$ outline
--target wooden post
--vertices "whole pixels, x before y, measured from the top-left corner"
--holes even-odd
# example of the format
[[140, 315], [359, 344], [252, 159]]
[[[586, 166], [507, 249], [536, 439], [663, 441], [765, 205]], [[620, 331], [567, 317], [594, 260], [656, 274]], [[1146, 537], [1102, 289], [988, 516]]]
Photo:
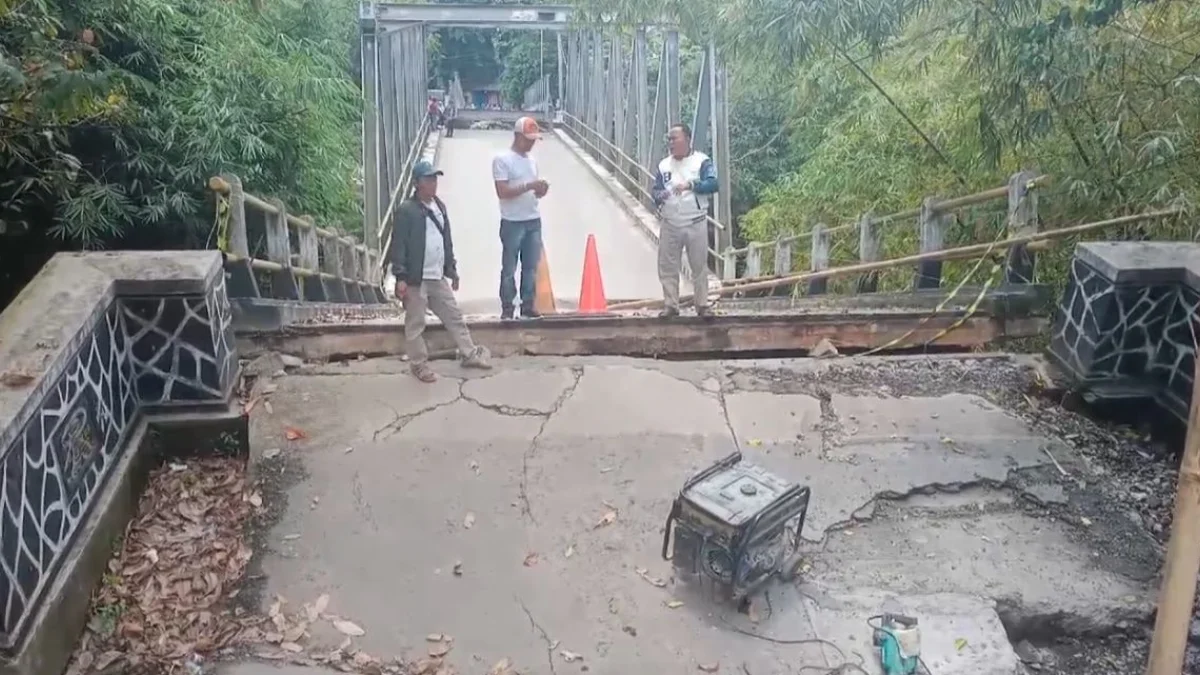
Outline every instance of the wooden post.
[[228, 185], [229, 233], [229, 253], [233, 256], [225, 260], [225, 267], [228, 274], [227, 294], [232, 298], [260, 298], [261, 294], [254, 272], [250, 265], [250, 254], [247, 228], [245, 195], [241, 181], [236, 175], [228, 174], [221, 177]]
[[[937, 200], [933, 197], [927, 197], [922, 205], [918, 223], [918, 230], [921, 254], [934, 252], [942, 249], [947, 221], [946, 215], [938, 212], [935, 208]], [[935, 289], [940, 287], [942, 267], [942, 260], [930, 260], [919, 263], [914, 285], [916, 290]]]
[[[1037, 174], [1030, 171], [1023, 171], [1011, 176], [1008, 187], [1008, 201], [1007, 236], [1023, 236], [1038, 232], [1038, 195], [1035, 187], [1031, 184]], [[1029, 249], [1028, 245], [1022, 244], [1010, 248], [1006, 257], [1005, 282], [1011, 284], [1025, 284], [1033, 282], [1035, 274], [1035, 253]]]
[[774, 260], [775, 274], [778, 276], [785, 276], [792, 272], [792, 239], [781, 236], [777, 240], [775, 246], [775, 262]]
[[[297, 227], [297, 235], [299, 251], [298, 260], [298, 267], [319, 273], [320, 269], [319, 239], [312, 217], [302, 217], [301, 220], [306, 223], [308, 227]], [[320, 276], [305, 274], [300, 278], [300, 286], [304, 300], [321, 301], [326, 300], [325, 290]]]
[[[869, 212], [861, 215], [857, 224], [859, 237], [858, 250], [860, 262], [874, 262], [879, 259], [880, 251], [879, 229], [873, 218], [873, 214]], [[858, 278], [856, 286], [856, 293], [874, 293], [878, 291], [879, 271], [868, 271]]]
[[1146, 671], [1147, 675], [1179, 675], [1182, 671], [1189, 634], [1200, 563], [1200, 457], [1200, 359], [1194, 356], [1193, 383], [1190, 413], [1183, 456], [1180, 464], [1171, 533], [1167, 550], [1153, 636]]
[[737, 260], [737, 256], [733, 247], [729, 245], [722, 254], [722, 281], [734, 281], [737, 277], [737, 272], [736, 268]]
[[[827, 269], [829, 265], [830, 243], [825, 224], [819, 222], [813, 226], [811, 234], [811, 271], [819, 271]], [[808, 295], [818, 295], [827, 293], [828, 277], [809, 280]]]
[[226, 175], [222, 177], [230, 186], [228, 198], [228, 205], [230, 213], [230, 253], [243, 258], [250, 258], [247, 229], [245, 203], [245, 197], [241, 180], [235, 175]]
[[760, 245], [756, 243], [752, 243], [748, 245], [746, 261], [746, 277], [755, 278], [761, 276], [762, 264], [762, 249]]
[[271, 272], [272, 288], [272, 296], [277, 299], [301, 300], [300, 289], [292, 269], [293, 265], [286, 207], [280, 200], [273, 200], [272, 205], [275, 209], [275, 213], [265, 212], [267, 243], [267, 252], [269, 260], [280, 264], [284, 269]]

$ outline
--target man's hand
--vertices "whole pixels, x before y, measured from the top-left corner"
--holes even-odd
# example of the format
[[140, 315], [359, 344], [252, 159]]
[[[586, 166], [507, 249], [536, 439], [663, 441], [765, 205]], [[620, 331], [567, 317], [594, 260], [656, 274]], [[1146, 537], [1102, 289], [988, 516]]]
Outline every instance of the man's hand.
[[394, 291], [395, 297], [399, 300], [403, 301], [405, 297], [407, 290], [407, 286], [406, 282], [401, 280], [397, 280]]
[[549, 183], [543, 179], [538, 179], [529, 184], [536, 197], [541, 198], [547, 194], [549, 187]]
[[672, 185], [672, 191], [675, 195], [679, 195], [686, 191], [691, 189], [689, 181], [685, 183], [676, 183]]
[[460, 281], [457, 277], [451, 280], [451, 287], [453, 291], [457, 292], [460, 287]]

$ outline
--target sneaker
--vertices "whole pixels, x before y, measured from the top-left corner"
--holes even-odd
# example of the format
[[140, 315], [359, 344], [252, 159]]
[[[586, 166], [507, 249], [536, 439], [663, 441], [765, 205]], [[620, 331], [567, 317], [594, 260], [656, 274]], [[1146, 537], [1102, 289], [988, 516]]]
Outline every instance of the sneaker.
[[436, 381], [437, 376], [427, 364], [411, 365], [411, 371], [414, 377], [424, 383], [432, 383]]
[[484, 370], [492, 369], [492, 365], [490, 361], [490, 355], [486, 349], [481, 346], [477, 346], [473, 352], [462, 360], [462, 367], [469, 368]]
[[502, 309], [501, 318], [502, 321], [509, 321], [514, 319], [514, 311], [511, 307]]
[[661, 318], [671, 318], [678, 317], [680, 314], [678, 308], [666, 307], [661, 310], [658, 316]]
[[698, 317], [709, 318], [713, 316], [713, 311], [711, 307], [707, 305], [696, 306], [696, 313]]
[[536, 309], [532, 308], [525, 309], [524, 307], [521, 311], [521, 317], [525, 319], [535, 319], [543, 317]]

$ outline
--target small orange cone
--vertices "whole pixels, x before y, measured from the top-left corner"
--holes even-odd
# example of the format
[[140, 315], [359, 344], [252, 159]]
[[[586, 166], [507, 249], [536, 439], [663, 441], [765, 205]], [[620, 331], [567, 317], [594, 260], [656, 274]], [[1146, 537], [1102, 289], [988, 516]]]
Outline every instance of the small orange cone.
[[578, 309], [579, 313], [606, 313], [608, 308], [605, 296], [599, 260], [594, 235], [589, 234], [587, 241], [580, 297]]
[[540, 315], [551, 315], [556, 313], [555, 299], [551, 281], [551, 277], [546, 252], [543, 244], [537, 268], [535, 294], [535, 308]]

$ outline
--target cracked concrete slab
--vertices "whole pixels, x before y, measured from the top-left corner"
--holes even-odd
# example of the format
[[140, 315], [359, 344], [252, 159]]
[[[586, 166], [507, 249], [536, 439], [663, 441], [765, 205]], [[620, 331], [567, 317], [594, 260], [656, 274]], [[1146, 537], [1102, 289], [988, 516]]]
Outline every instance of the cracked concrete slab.
[[788, 395], [763, 392], [736, 392], [725, 396], [730, 423], [741, 447], [788, 447], [799, 453], [807, 450], [818, 451], [821, 445], [821, 404], [817, 398], [806, 395]]
[[491, 376], [472, 379], [465, 382], [462, 389], [464, 395], [483, 406], [491, 407], [500, 412], [508, 411], [512, 414], [550, 414], [565, 391], [574, 384], [577, 378], [570, 369], [557, 368], [540, 371], [523, 370], [519, 371], [507, 370], [498, 372]]
[[1008, 599], [1020, 604], [1024, 613], [1051, 615], [1059, 612], [1082, 627], [1087, 621], [1099, 626], [1147, 616], [1154, 599], [1145, 586], [1104, 568], [1090, 551], [1079, 546], [1071, 526], [1054, 520], [1030, 518], [1015, 508], [996, 512], [955, 505], [940, 513], [902, 503], [888, 508], [889, 513], [860, 526], [831, 534], [820, 556], [815, 558], [811, 575], [832, 586], [849, 587], [859, 584], [906, 594], [958, 593]]
[[[866, 619], [886, 600], [859, 589], [887, 589], [941, 640], [952, 631], [968, 632], [970, 644], [997, 645], [996, 664], [1007, 658], [990, 597], [1019, 597], [1031, 607], [1108, 608], [1117, 616], [1129, 597], [1145, 598], [1139, 585], [1096, 564], [1091, 550], [1067, 525], [1021, 513], [1014, 490], [969, 489], [975, 483], [1002, 482], [1014, 470], [1047, 462], [1039, 436], [1003, 411], [961, 394], [912, 400], [835, 394], [823, 402], [802, 392], [740, 391], [715, 363], [664, 363], [630, 359], [527, 359], [501, 360], [495, 373], [473, 374], [448, 361], [433, 364], [443, 379], [431, 386], [416, 382], [396, 359], [311, 367], [279, 380], [271, 412], [258, 405], [251, 418], [254, 452], [273, 446], [303, 464], [262, 562], [268, 589], [298, 604], [329, 592], [332, 611], [364, 626], [368, 634], [355, 643], [378, 657], [421, 651], [428, 632], [454, 635], [453, 660], [464, 673], [508, 657], [525, 673], [565, 673], [577, 667], [547, 652], [547, 640], [584, 656], [590, 673], [695, 672], [698, 664], [721, 663], [721, 672], [784, 673], [806, 666], [835, 667], [840, 664], [828, 647], [776, 644], [743, 633], [789, 640], [823, 637], [872, 663]], [[805, 586], [777, 585], [755, 602], [757, 623], [678, 581], [660, 555], [664, 518], [685, 479], [735, 449], [735, 435], [749, 459], [814, 489], [806, 535], [814, 540], [855, 515], [875, 518], [812, 547]], [[931, 484], [965, 489], [950, 498], [935, 492], [914, 497], [903, 514], [878, 495], [906, 495]], [[992, 673], [951, 659], [938, 675]], [[341, 638], [324, 625], [314, 627], [314, 642], [336, 644]], [[308, 437], [290, 444], [280, 440], [286, 424], [303, 428]], [[833, 600], [811, 607], [804, 603], [815, 587]], [[648, 583], [637, 570], [667, 582], [663, 589]], [[606, 512], [616, 512], [615, 523], [600, 525]], [[949, 598], [940, 610], [928, 597]]]

